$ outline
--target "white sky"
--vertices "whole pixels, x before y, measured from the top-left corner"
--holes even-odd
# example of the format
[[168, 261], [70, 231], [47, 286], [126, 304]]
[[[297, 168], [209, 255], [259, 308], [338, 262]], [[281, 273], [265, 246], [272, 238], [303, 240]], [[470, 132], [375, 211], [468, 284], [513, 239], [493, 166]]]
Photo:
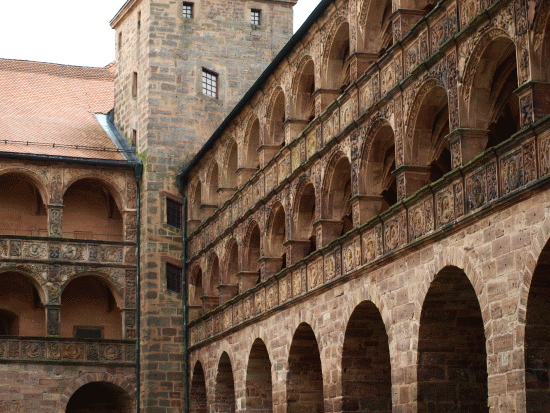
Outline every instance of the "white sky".
[[[0, 23], [0, 58], [19, 59], [84, 66], [102, 67], [113, 61], [115, 56], [114, 31], [110, 29], [109, 22], [126, 0], [94, 0], [90, 1], [76, 0], [33, 0], [13, 1], [2, 1], [2, 16]], [[294, 32], [301, 25], [321, 0], [299, 0], [294, 9]]]

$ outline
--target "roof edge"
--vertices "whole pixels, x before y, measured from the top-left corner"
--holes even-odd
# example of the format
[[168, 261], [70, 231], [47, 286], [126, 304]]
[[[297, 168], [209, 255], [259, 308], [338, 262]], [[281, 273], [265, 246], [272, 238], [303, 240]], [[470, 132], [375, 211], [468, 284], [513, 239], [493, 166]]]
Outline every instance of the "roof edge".
[[207, 153], [229, 125], [246, 105], [262, 87], [267, 78], [277, 69], [287, 56], [302, 39], [327, 9], [335, 0], [322, 0], [302, 25], [290, 39], [256, 81], [232, 110], [194, 157], [187, 164], [182, 167], [178, 176], [179, 188], [183, 188], [188, 174], [193, 167], [197, 165], [202, 157]]
[[109, 24], [112, 29], [116, 29], [115, 28], [121, 21], [126, 15], [126, 14], [134, 8], [141, 0], [127, 0], [111, 20]]

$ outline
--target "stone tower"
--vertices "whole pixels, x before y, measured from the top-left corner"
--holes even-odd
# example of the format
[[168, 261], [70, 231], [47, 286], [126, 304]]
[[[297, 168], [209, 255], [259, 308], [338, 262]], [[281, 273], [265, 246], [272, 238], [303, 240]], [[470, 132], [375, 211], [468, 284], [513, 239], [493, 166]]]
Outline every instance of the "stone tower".
[[110, 23], [116, 35], [115, 123], [133, 145], [144, 163], [141, 185], [141, 311], [141, 409], [146, 412], [179, 412], [183, 411], [184, 385], [182, 334], [183, 330], [181, 288], [170, 276], [182, 268], [182, 231], [175, 222], [167, 223], [168, 217], [181, 202], [176, 183], [177, 170], [195, 154], [292, 35], [293, 6], [297, 0], [259, 0], [251, 1], [197, 0], [193, 2], [168, 0], [128, 0]]

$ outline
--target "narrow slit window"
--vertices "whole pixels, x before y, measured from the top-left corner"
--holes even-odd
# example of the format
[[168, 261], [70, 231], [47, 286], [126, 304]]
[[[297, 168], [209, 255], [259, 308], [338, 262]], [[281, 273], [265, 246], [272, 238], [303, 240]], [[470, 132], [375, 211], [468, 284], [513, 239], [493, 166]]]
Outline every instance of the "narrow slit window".
[[182, 290], [182, 272], [181, 268], [179, 268], [170, 264], [166, 263], [166, 269], [167, 289], [176, 293], [181, 294]]
[[138, 32], [140, 31], [141, 27], [141, 11], [138, 11], [137, 18], [137, 28]]
[[137, 97], [138, 89], [138, 76], [137, 72], [133, 72], [132, 85], [132, 97]]
[[254, 25], [260, 25], [261, 23], [261, 10], [257, 9], [252, 9], [251, 12], [251, 24]]
[[183, 18], [187, 18], [189, 19], [193, 18], [193, 3], [189, 2], [184, 2], [183, 5]]
[[137, 146], [137, 131], [134, 129], [132, 129], [132, 141], [131, 143], [133, 147]]
[[118, 39], [118, 48], [119, 52], [121, 50], [122, 42], [122, 32], [119, 32]]
[[202, 88], [203, 94], [211, 97], [218, 98], [218, 75], [215, 73], [205, 69], [203, 69], [202, 76]]
[[182, 205], [179, 203], [169, 199], [166, 199], [167, 215], [167, 224], [178, 229], [182, 229]]

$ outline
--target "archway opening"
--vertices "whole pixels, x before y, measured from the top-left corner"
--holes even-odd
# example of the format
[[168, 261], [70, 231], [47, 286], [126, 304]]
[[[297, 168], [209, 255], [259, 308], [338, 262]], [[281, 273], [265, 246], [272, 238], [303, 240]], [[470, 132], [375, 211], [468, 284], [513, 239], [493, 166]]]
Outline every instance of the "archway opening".
[[472, 85], [471, 97], [472, 101], [470, 111], [475, 120], [475, 128], [485, 129], [489, 131], [485, 149], [495, 146], [509, 138], [520, 129], [520, 116], [519, 99], [513, 92], [518, 86], [517, 65], [514, 41], [506, 37], [500, 37], [489, 43], [481, 56]]
[[327, 71], [327, 88], [337, 90], [344, 91], [350, 83], [350, 68], [348, 60], [350, 56], [349, 24], [346, 22], [341, 24], [336, 33], [333, 40], [330, 50]]
[[248, 245], [247, 258], [247, 270], [251, 272], [257, 272], [257, 283], [261, 282], [260, 275], [260, 265], [259, 261], [261, 253], [261, 249], [260, 245], [261, 241], [261, 236], [258, 224], [254, 224], [254, 226], [251, 231]]
[[547, 303], [550, 292], [550, 241], [544, 248], [540, 255], [532, 277], [527, 304], [525, 335], [525, 368], [526, 390], [526, 413], [541, 413], [550, 411], [550, 308]]
[[126, 391], [114, 384], [105, 382], [92, 382], [80, 387], [71, 397], [67, 405], [66, 413], [131, 413], [133, 410], [133, 402]]
[[271, 110], [270, 119], [269, 141], [266, 143], [273, 145], [277, 145], [284, 146], [285, 142], [285, 132], [284, 128], [285, 118], [285, 96], [282, 90], [277, 94]]
[[236, 241], [234, 241], [231, 246], [231, 248], [228, 256], [229, 258], [227, 264], [227, 283], [231, 285], [238, 285], [239, 281], [237, 275], [239, 271], [239, 260], [238, 245]]
[[111, 192], [105, 185], [98, 181], [93, 179], [82, 179], [72, 184], [67, 190], [64, 195], [63, 202], [64, 206], [63, 210], [62, 229], [64, 237], [83, 239], [92, 239], [116, 241], [123, 241], [123, 220], [118, 206]]
[[19, 273], [13, 272], [0, 273], [0, 334], [5, 335], [34, 336], [45, 336], [45, 310], [38, 291], [34, 284], [25, 276]]
[[341, 156], [336, 163], [330, 182], [327, 195], [328, 206], [327, 204], [328, 218], [333, 220], [340, 221], [341, 227], [340, 235], [344, 234], [353, 228], [352, 209], [350, 201], [352, 196], [351, 179], [351, 166], [347, 156]]
[[189, 313], [190, 322], [191, 321], [199, 317], [202, 313], [202, 298], [204, 294], [203, 290], [202, 279], [202, 271], [200, 267], [196, 267], [191, 275], [190, 281], [188, 287]]
[[420, 322], [418, 348], [418, 412], [488, 412], [488, 383], [486, 345], [481, 310], [474, 290], [463, 270], [456, 267], [445, 267], [432, 282], [423, 305]]
[[209, 185], [209, 204], [214, 206], [218, 206], [218, 200], [219, 178], [219, 173], [218, 164], [215, 162], [211, 170]]
[[320, 413], [324, 411], [323, 381], [321, 360], [316, 338], [312, 329], [308, 324], [303, 323], [298, 326], [293, 338], [289, 354], [287, 381], [287, 413]]
[[193, 193], [191, 203], [189, 209], [189, 216], [190, 220], [195, 222], [191, 224], [191, 231], [198, 227], [202, 218], [201, 206], [202, 204], [202, 185], [200, 181], [197, 182], [195, 189]]
[[384, 55], [387, 50], [393, 45], [393, 39], [392, 22], [390, 18], [393, 12], [391, 0], [383, 0], [385, 1], [372, 2], [370, 3], [367, 17], [365, 20], [365, 26], [362, 28], [364, 33], [363, 40], [365, 47], [365, 51], [372, 53], [376, 53], [380, 56]]
[[29, 236], [48, 236], [47, 211], [41, 195], [36, 186], [27, 177], [14, 173], [11, 173], [0, 176], [0, 191], [2, 195], [0, 199], [0, 234], [20, 235]]
[[234, 413], [236, 407], [234, 382], [231, 364], [228, 354], [224, 352], [219, 362], [218, 371], [216, 378], [215, 394], [216, 412], [230, 413]]
[[251, 127], [248, 141], [247, 160], [247, 167], [252, 168], [259, 169], [260, 166], [258, 149], [260, 145], [260, 127], [259, 120], [255, 119]]
[[275, 261], [272, 270], [273, 274], [286, 267], [286, 260], [284, 243], [286, 239], [286, 226], [285, 211], [282, 205], [280, 204], [274, 207], [275, 211], [271, 225], [270, 232], [268, 236], [267, 248], [269, 257], [280, 261]]
[[412, 160], [414, 165], [424, 166], [428, 167], [428, 180], [425, 184], [436, 181], [451, 170], [451, 163], [450, 148], [449, 141], [445, 138], [449, 133], [449, 115], [447, 94], [445, 90], [442, 86], [434, 86], [423, 98], [418, 114], [414, 131]]
[[317, 249], [316, 237], [313, 226], [316, 218], [316, 211], [315, 190], [312, 183], [307, 183], [303, 189], [297, 206], [295, 221], [295, 239], [302, 240], [307, 240], [309, 243], [309, 247], [305, 250], [304, 257], [313, 252]]
[[246, 383], [246, 411], [257, 413], [271, 413], [273, 408], [272, 405], [272, 391], [271, 364], [266, 346], [261, 339], [256, 339], [252, 347], [250, 354], [247, 368]]
[[344, 341], [342, 360], [342, 381], [343, 403], [342, 408], [343, 412], [372, 413], [391, 413], [392, 409], [391, 388], [391, 368], [388, 338], [382, 318], [376, 306], [370, 302], [362, 302], [353, 312], [347, 325]]
[[122, 313], [110, 287], [98, 276], [81, 276], [70, 281], [63, 291], [61, 298], [61, 318], [60, 333], [61, 337], [69, 337], [99, 339], [122, 339]]
[[227, 187], [233, 189], [237, 189], [238, 186], [237, 181], [238, 157], [238, 149], [237, 144], [238, 143], [234, 142], [231, 148], [230, 153], [228, 159], [226, 179], [227, 179]]
[[218, 295], [219, 291], [218, 287], [219, 287], [221, 282], [220, 275], [220, 268], [219, 261], [218, 257], [216, 253], [212, 253], [210, 257], [210, 271], [209, 276], [210, 284], [212, 288], [212, 295]]
[[190, 400], [189, 407], [190, 413], [207, 413], [207, 399], [206, 382], [203, 368], [201, 363], [197, 362], [193, 371], [193, 376], [190, 389], [189, 396]]
[[313, 60], [309, 60], [302, 69], [298, 86], [296, 101], [296, 119], [303, 120], [310, 122], [315, 118], [315, 105], [314, 96], [315, 88], [314, 65]]

